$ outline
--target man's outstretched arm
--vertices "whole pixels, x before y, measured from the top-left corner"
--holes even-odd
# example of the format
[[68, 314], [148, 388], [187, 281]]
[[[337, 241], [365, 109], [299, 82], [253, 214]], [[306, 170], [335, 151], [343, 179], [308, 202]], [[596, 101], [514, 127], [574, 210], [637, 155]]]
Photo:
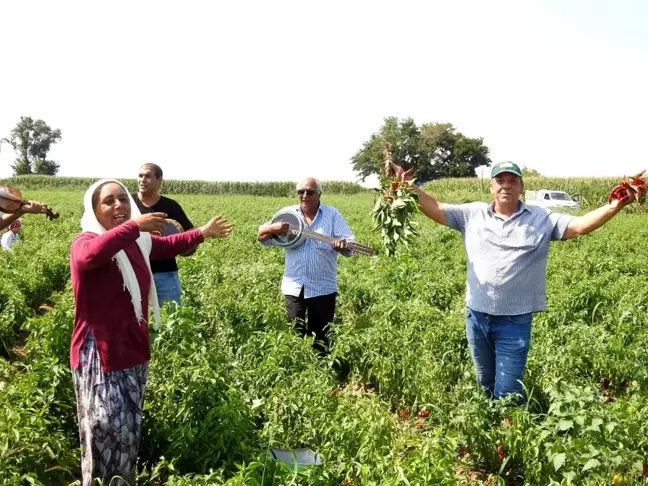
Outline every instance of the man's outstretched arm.
[[37, 201], [26, 201], [16, 212], [12, 213], [4, 214], [0, 220], [0, 231], [10, 226], [10, 224], [18, 219], [25, 214], [32, 214], [45, 213], [45, 206], [41, 203]]
[[441, 225], [446, 225], [446, 218], [444, 212], [443, 203], [440, 202], [431, 195], [427, 193], [417, 186], [413, 184], [412, 189], [419, 194], [419, 206], [422, 212], [429, 218]]
[[563, 240], [573, 239], [575, 237], [587, 234], [602, 226], [620, 212], [623, 207], [630, 203], [630, 199], [625, 199], [620, 201], [616, 200], [599, 208], [589, 212], [585, 215], [574, 217], [569, 224], [563, 236]]

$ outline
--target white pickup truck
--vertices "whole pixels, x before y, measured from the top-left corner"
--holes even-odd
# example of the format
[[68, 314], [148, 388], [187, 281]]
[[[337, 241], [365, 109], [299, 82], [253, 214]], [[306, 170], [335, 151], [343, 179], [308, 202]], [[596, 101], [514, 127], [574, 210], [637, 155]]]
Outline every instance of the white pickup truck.
[[563, 191], [545, 190], [539, 190], [537, 191], [525, 191], [525, 204], [532, 206], [536, 206], [549, 208], [554, 207], [575, 210], [579, 210], [580, 206], [579, 202], [573, 199], [570, 195]]

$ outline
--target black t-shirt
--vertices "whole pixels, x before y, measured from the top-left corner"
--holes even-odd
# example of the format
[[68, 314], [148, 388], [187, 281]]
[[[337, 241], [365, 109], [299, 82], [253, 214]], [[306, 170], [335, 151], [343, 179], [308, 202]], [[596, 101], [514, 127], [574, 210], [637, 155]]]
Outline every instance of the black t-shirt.
[[[172, 219], [181, 224], [185, 231], [195, 227], [188, 218], [179, 204], [172, 199], [161, 196], [157, 203], [150, 207], [144, 206], [140, 200], [136, 192], [132, 196], [140, 211], [143, 214], [158, 212], [166, 213], [168, 218]], [[170, 272], [177, 271], [177, 266], [175, 258], [164, 260], [151, 260], [151, 268], [153, 273]]]

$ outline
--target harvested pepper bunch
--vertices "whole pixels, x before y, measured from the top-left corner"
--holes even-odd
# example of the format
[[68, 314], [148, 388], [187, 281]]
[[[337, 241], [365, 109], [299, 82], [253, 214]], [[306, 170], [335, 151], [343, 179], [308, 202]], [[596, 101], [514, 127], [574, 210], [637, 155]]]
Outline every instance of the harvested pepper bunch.
[[614, 200], [622, 201], [627, 199], [631, 202], [637, 201], [640, 205], [644, 203], [648, 192], [648, 185], [646, 181], [646, 176], [644, 171], [643, 171], [633, 176], [630, 176], [628, 180], [624, 177], [616, 187], [609, 193], [608, 202], [612, 202]]
[[399, 167], [394, 165], [392, 161], [390, 144], [383, 138], [382, 147], [385, 158], [385, 176], [381, 182], [381, 188], [378, 192], [372, 214], [374, 225], [374, 230], [380, 231], [387, 256], [394, 256], [399, 244], [408, 246], [412, 239], [417, 235], [416, 224], [413, 220], [415, 214], [419, 212], [418, 201], [418, 194], [412, 190], [413, 180], [410, 175], [413, 170], [404, 171]]

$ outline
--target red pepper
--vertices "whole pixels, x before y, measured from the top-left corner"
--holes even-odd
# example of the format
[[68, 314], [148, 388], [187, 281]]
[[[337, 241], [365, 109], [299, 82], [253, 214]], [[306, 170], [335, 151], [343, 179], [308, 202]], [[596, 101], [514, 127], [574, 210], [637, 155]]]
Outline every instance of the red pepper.
[[610, 191], [608, 198], [609, 203], [615, 200], [622, 201], [628, 199], [634, 200], [640, 203], [644, 202], [648, 188], [645, 180], [643, 176], [644, 172], [642, 172], [630, 177], [630, 183], [625, 178], [621, 180], [617, 186]]
[[500, 446], [498, 444], [497, 448], [497, 452], [498, 456], [500, 462], [503, 462], [505, 455], [504, 449]]

